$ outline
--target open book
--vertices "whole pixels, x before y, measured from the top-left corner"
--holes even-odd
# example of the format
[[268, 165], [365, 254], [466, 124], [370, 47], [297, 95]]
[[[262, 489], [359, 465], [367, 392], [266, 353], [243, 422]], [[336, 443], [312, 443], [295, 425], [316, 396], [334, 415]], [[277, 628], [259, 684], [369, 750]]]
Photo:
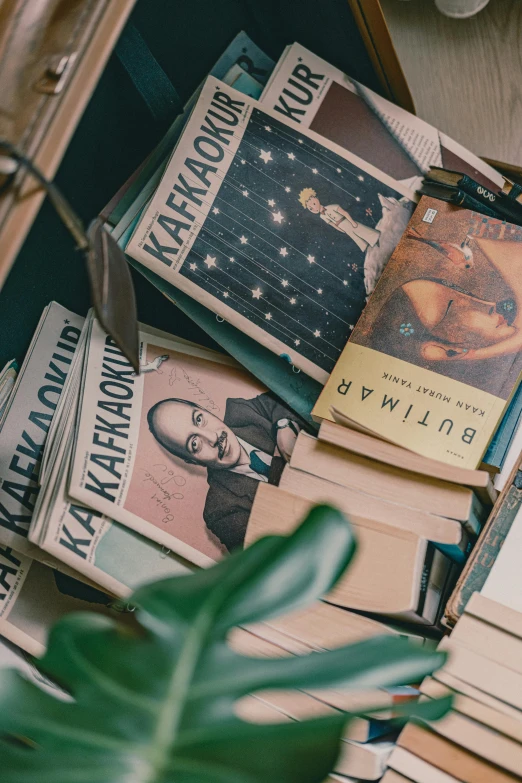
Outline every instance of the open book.
[[504, 178], [485, 162], [433, 126], [372, 91], [296, 42], [285, 51], [261, 97], [262, 105], [297, 123], [301, 129], [309, 128], [364, 159], [399, 182], [414, 188], [419, 186], [423, 176], [431, 166], [440, 166], [469, 174], [472, 178], [493, 189], [503, 185]]

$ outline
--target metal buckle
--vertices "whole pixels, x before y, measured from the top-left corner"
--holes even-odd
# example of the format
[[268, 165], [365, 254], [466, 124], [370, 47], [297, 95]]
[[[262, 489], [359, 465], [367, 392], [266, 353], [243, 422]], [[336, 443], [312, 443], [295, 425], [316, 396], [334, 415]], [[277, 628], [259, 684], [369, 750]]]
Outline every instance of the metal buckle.
[[73, 53], [69, 55], [58, 55], [51, 57], [43, 75], [40, 80], [36, 83], [35, 88], [37, 91], [45, 94], [59, 94], [64, 87], [78, 53]]

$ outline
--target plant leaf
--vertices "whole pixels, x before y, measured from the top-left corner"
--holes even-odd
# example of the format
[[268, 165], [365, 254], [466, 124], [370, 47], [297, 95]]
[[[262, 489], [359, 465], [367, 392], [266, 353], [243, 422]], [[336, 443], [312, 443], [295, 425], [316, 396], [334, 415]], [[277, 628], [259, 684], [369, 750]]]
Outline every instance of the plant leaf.
[[85, 251], [93, 303], [97, 318], [106, 332], [113, 338], [133, 367], [139, 373], [139, 356], [137, 310], [134, 288], [130, 271], [125, 255], [112, 236], [105, 228], [101, 218], [97, 218], [90, 225], [87, 232], [88, 245]]
[[355, 548], [350, 527], [341, 514], [328, 507], [317, 507], [291, 537], [268, 537], [205, 571], [148, 585], [135, 592], [137, 631], [117, 626], [110, 619], [91, 614], [70, 615], [55, 626], [40, 667], [70, 692], [74, 700], [62, 702], [11, 672], [0, 673], [0, 736], [18, 738], [18, 745], [1, 741], [2, 781], [17, 783], [139, 783], [321, 783], [333, 767], [347, 718], [346, 714], [310, 721], [263, 726], [246, 723], [235, 716], [234, 703], [242, 695], [265, 688], [376, 687], [421, 679], [443, 663], [444, 656], [393, 637], [371, 640], [328, 653], [281, 659], [248, 658], [231, 651], [225, 640], [233, 625], [254, 622], [302, 607], [329, 591], [353, 556]]

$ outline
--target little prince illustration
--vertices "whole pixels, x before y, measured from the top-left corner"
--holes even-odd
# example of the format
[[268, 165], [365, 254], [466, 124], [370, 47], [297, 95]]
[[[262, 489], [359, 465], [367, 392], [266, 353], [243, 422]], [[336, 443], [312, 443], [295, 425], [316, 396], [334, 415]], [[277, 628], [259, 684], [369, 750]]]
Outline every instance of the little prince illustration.
[[364, 225], [353, 219], [349, 213], [338, 204], [332, 204], [325, 206], [321, 204], [315, 190], [311, 188], [304, 188], [299, 195], [299, 200], [303, 207], [307, 209], [314, 214], [319, 214], [320, 218], [337, 230], [346, 234], [350, 239], [354, 241], [362, 252], [366, 252], [369, 247], [374, 247], [380, 239], [380, 233], [377, 229]]

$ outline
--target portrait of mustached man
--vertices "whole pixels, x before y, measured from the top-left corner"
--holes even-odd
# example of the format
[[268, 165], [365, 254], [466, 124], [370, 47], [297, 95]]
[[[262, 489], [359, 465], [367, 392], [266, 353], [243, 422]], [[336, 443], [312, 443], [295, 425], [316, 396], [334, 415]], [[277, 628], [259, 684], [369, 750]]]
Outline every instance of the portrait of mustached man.
[[260, 482], [278, 484], [282, 471], [292, 452], [295, 441], [303, 423], [283, 405], [268, 393], [262, 393], [252, 399], [228, 398], [223, 420], [191, 401], [179, 398], [172, 398], [159, 401], [149, 409], [147, 418], [149, 429], [158, 443], [172, 458], [206, 468], [209, 488], [203, 515], [206, 526], [221, 542], [228, 552], [242, 546], [252, 505]]

